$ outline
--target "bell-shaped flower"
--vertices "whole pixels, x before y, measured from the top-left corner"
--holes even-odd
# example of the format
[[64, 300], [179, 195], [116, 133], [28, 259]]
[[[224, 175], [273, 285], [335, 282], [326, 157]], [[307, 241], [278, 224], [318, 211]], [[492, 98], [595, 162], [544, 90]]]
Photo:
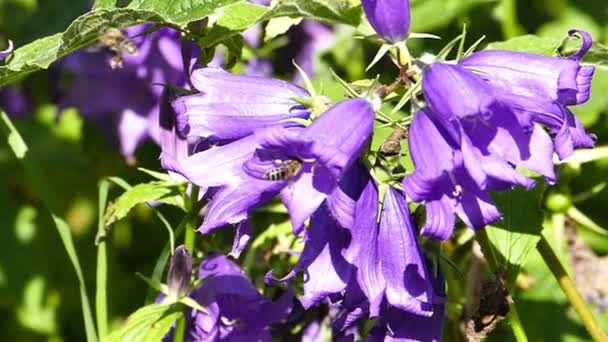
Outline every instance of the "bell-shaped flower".
[[8, 47], [4, 50], [0, 50], [0, 62], [13, 52], [14, 46], [12, 41], [10, 39], [8, 42]]
[[287, 207], [295, 230], [300, 231], [303, 227], [304, 223], [326, 198], [334, 192], [343, 173], [359, 156], [372, 133], [374, 116], [371, 104], [365, 99], [353, 99], [343, 101], [333, 106], [306, 128], [280, 125], [258, 129], [254, 134], [224, 145], [211, 148], [188, 157], [182, 163], [182, 174], [195, 184], [204, 187], [217, 187], [218, 189], [212, 197], [200, 231], [206, 233], [227, 224], [235, 224], [245, 220], [253, 210], [279, 194]]
[[218, 68], [201, 68], [194, 71], [191, 76], [191, 83], [199, 93], [180, 97], [172, 102], [178, 117], [178, 127], [181, 135], [193, 135], [203, 137], [213, 137], [220, 140], [231, 140], [241, 138], [251, 134], [257, 129], [273, 125], [281, 121], [292, 118], [307, 118], [311, 111], [293, 99], [309, 99], [310, 96], [306, 90], [285, 81], [257, 76], [235, 75]]
[[300, 301], [305, 309], [317, 304], [327, 297], [341, 292], [347, 286], [353, 273], [353, 266], [349, 264], [341, 253], [348, 245], [349, 239], [348, 232], [337, 224], [326, 206], [322, 206], [312, 215], [310, 226], [305, 237], [305, 246], [296, 265], [287, 275], [280, 279], [275, 278], [271, 270], [266, 276], [267, 283], [274, 284], [288, 280], [294, 277], [299, 271], [304, 270], [304, 295], [300, 297]]
[[[122, 154], [128, 158], [133, 156], [137, 147], [150, 138], [159, 143], [159, 107], [161, 94], [164, 88], [159, 84], [169, 84], [180, 87], [187, 86], [185, 66], [182, 59], [180, 36], [179, 32], [168, 28], [161, 29], [149, 34], [142, 34], [150, 27], [146, 24], [132, 27], [125, 30], [124, 35], [132, 38], [132, 42], [137, 48], [137, 53], [132, 55], [125, 53], [121, 56], [123, 67], [114, 69], [111, 68], [113, 54], [106, 50], [93, 51], [85, 50], [76, 52], [62, 59], [60, 63], [61, 69], [73, 75], [71, 82], [59, 98], [59, 106], [63, 108], [71, 106], [77, 107], [82, 115], [97, 122], [102, 129], [110, 130], [110, 135], [118, 137]], [[186, 41], [182, 44], [192, 44]]]
[[287, 208], [296, 231], [303, 227], [305, 221], [336, 188], [342, 175], [359, 156], [371, 136], [373, 129], [374, 113], [371, 103], [365, 99], [348, 99], [334, 105], [306, 128], [293, 129], [277, 126], [256, 132], [260, 146], [249, 161], [245, 162], [244, 169], [251, 177], [271, 183], [281, 183], [285, 185], [281, 192], [281, 199]]
[[514, 169], [512, 165], [521, 166], [544, 175], [548, 182], [554, 183], [555, 179], [552, 158], [553, 148], [549, 137], [541, 128], [534, 125], [527, 127], [522, 126], [514, 109], [500, 99], [500, 91], [471, 71], [461, 66], [441, 63], [435, 63], [427, 68], [423, 82], [423, 91], [430, 109], [424, 112], [437, 126], [453, 147], [460, 151], [464, 165], [472, 179], [477, 183], [478, 187], [485, 190], [493, 186], [491, 183], [493, 179], [508, 187], [516, 184], [529, 188], [535, 186], [533, 181]]
[[592, 77], [596, 68], [591, 65], [581, 65], [581, 60], [592, 45], [592, 38], [586, 31], [570, 30], [569, 36], [581, 35], [582, 41], [581, 48], [575, 53], [567, 57], [552, 57], [511, 51], [488, 50], [475, 53], [460, 61], [460, 65], [473, 71], [499, 91], [498, 96], [502, 101], [516, 110], [523, 124], [529, 126], [534, 121], [544, 124], [556, 135], [555, 142], [555, 150], [562, 159], [571, 154], [575, 148], [594, 146], [594, 136], [587, 134], [581, 123], [566, 106], [583, 104], [589, 99]]
[[442, 300], [435, 294], [427, 265], [417, 242], [415, 230], [404, 195], [390, 186], [387, 190], [378, 219], [379, 199], [378, 191], [373, 181], [370, 180], [359, 198], [354, 225], [350, 230], [351, 234], [350, 244], [343, 254], [347, 260], [357, 268], [356, 280], [369, 303], [369, 311], [372, 317], [378, 316], [385, 303], [414, 314], [426, 316], [432, 315], [434, 303]]
[[404, 40], [407, 36], [409, 32], [411, 18], [410, 17], [410, 11], [409, 0], [362, 0], [361, 3], [366, 16], [372, 26], [379, 36], [389, 42], [393, 43]]
[[240, 341], [271, 341], [270, 325], [285, 319], [291, 310], [293, 302], [293, 293], [290, 289], [274, 302], [260, 294], [256, 288], [237, 265], [224, 256], [215, 254], [207, 256], [201, 263], [199, 269], [199, 279], [204, 279], [201, 285], [188, 295], [206, 309], [207, 313], [192, 309], [186, 311], [186, 324], [185, 341], [213, 341], [217, 340]]
[[453, 231], [455, 222], [454, 217], [455, 212], [467, 226], [477, 229], [502, 218], [491, 198], [473, 179], [464, 164], [463, 155], [449, 135], [441, 132], [440, 127], [435, 125], [428, 114], [429, 110], [423, 110], [416, 113], [409, 131], [409, 144], [411, 156], [416, 170], [411, 174], [403, 179], [404, 192], [416, 202], [426, 201], [427, 220], [421, 230], [422, 234], [442, 239], [446, 239], [450, 237]]
[[[443, 325], [445, 317], [445, 303], [438, 303], [433, 306], [433, 312], [431, 316], [426, 316], [418, 315], [392, 307], [385, 308], [381, 314], [377, 325], [373, 328], [367, 341], [371, 342], [376, 341], [392, 342], [403, 341], [401, 342], [413, 341], [438, 342], [442, 340], [443, 329]], [[437, 274], [432, 277], [432, 281], [435, 292], [439, 295], [445, 297], [445, 282], [441, 270], [437, 268]]]

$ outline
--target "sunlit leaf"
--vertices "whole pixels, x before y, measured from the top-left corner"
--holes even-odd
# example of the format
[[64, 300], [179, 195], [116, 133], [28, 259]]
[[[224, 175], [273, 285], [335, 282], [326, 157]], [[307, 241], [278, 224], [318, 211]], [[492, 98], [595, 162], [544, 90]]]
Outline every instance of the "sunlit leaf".
[[182, 314], [182, 308], [177, 305], [172, 305], [152, 304], [139, 309], [128, 317], [125, 323], [120, 328], [109, 335], [104, 341], [109, 342], [144, 341], [160, 341], [167, 333], [173, 324]]

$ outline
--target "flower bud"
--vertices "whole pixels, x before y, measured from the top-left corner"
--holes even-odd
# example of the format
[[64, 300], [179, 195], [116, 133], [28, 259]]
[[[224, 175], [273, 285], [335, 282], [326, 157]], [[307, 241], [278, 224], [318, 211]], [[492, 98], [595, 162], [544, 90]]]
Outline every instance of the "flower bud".
[[169, 291], [169, 296], [176, 298], [181, 298], [188, 293], [192, 271], [192, 257], [186, 248], [182, 244], [182, 246], [177, 247], [171, 260], [167, 277], [167, 284]]
[[404, 40], [408, 34], [410, 26], [410, 15], [409, 0], [362, 0], [362, 5], [367, 18], [378, 35], [387, 41], [393, 43]]

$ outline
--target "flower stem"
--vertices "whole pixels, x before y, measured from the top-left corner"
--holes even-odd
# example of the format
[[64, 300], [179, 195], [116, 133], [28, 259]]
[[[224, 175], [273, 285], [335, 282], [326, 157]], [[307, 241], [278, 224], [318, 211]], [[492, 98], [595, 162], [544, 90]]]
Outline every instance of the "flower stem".
[[[186, 248], [191, 255], [194, 255], [195, 249], [196, 227], [196, 223], [193, 219], [198, 220], [198, 215], [195, 213], [190, 213], [193, 218], [186, 223], [186, 227], [185, 233], [184, 244]], [[189, 203], [188, 208], [189, 212], [198, 208], [198, 199], [199, 189], [197, 186], [193, 186], [191, 194], [189, 198]]]
[[496, 258], [492, 244], [489, 239], [485, 228], [477, 231], [475, 236], [478, 243], [491, 271], [491, 272], [495, 273], [498, 269], [498, 262]]
[[585, 327], [595, 342], [603, 342], [608, 341], [608, 338], [599, 326], [592, 313], [578, 291], [572, 279], [567, 273], [554, 251], [544, 236], [541, 236], [541, 239], [537, 245], [537, 249], [545, 262], [558, 282], [568, 300], [579, 316]]
[[[495, 274], [499, 269], [499, 265], [494, 250], [493, 246], [488, 236], [486, 229], [480, 229], [475, 235], [478, 243], [491, 271]], [[528, 342], [528, 339], [519, 316], [515, 302], [512, 302], [510, 306], [510, 311], [508, 317], [510, 325], [517, 342]]]

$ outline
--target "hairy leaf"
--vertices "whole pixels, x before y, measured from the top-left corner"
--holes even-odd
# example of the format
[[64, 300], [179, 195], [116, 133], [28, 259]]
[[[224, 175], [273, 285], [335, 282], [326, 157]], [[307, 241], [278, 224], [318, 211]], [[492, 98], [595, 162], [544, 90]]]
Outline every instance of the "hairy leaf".
[[136, 205], [152, 201], [159, 201], [168, 204], [174, 205], [179, 207], [182, 203], [181, 196], [178, 185], [171, 183], [160, 181], [155, 181], [147, 183], [141, 183], [129, 189], [124, 193], [113, 203], [109, 206], [105, 216], [106, 226], [125, 217]]
[[504, 265], [508, 273], [509, 285], [512, 285], [520, 268], [524, 266], [528, 258], [529, 253], [533, 250], [540, 239], [543, 220], [543, 215], [541, 207], [541, 201], [545, 186], [543, 182], [530, 191], [519, 187], [507, 192], [496, 193], [492, 196], [503, 215], [503, 220], [491, 226], [486, 227], [489, 238], [498, 254], [498, 263]]
[[270, 12], [266, 15], [265, 19], [284, 17], [290, 17], [292, 18], [303, 17], [315, 19], [331, 23], [342, 23], [357, 26], [361, 18], [361, 7], [353, 5], [351, 1], [343, 0], [279, 0]]
[[108, 336], [104, 341], [111, 342], [134, 341], [161, 341], [176, 320], [180, 317], [182, 309], [178, 306], [174, 306], [158, 304], [150, 304], [139, 309], [128, 317], [125, 324]]

